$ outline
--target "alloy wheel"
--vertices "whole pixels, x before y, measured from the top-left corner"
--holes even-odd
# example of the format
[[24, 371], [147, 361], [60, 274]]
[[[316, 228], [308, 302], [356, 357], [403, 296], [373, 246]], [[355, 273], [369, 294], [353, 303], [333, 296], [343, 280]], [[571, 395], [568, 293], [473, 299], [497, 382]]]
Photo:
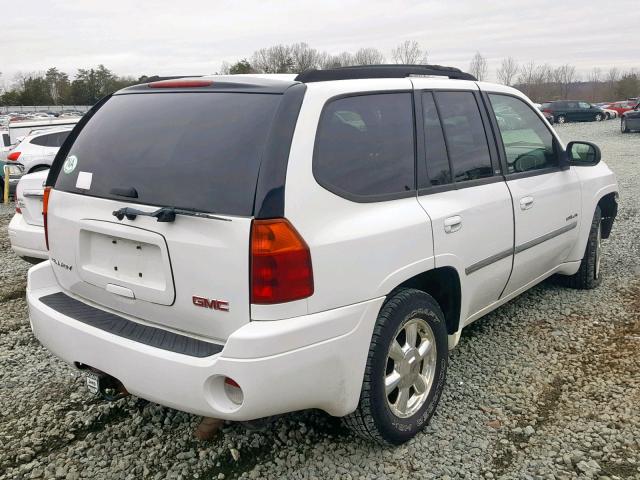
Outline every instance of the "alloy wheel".
[[402, 418], [412, 417], [425, 403], [433, 384], [436, 366], [437, 350], [435, 336], [429, 324], [423, 318], [415, 317], [402, 324], [390, 346], [387, 358], [384, 383], [387, 402], [392, 413], [396, 416]]

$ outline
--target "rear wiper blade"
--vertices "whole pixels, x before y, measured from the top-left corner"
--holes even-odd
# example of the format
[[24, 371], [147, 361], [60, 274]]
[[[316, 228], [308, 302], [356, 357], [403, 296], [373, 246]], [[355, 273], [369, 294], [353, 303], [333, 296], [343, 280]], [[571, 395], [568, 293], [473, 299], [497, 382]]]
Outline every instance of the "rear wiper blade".
[[147, 212], [129, 207], [125, 207], [118, 210], [111, 212], [118, 220], [122, 221], [125, 217], [129, 220], [133, 220], [138, 216], [149, 216], [155, 218], [159, 222], [174, 222], [177, 215], [189, 216], [212, 219], [223, 221], [231, 221], [231, 219], [217, 216], [212, 214], [170, 207], [163, 207], [151, 212]]

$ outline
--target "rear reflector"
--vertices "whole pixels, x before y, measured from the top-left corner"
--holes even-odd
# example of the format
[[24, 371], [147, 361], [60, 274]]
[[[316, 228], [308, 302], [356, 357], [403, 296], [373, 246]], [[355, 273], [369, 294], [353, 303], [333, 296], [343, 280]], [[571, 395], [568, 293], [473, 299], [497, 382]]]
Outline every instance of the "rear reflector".
[[236, 405], [242, 405], [244, 397], [242, 390], [236, 381], [228, 377], [225, 377], [224, 386], [225, 393], [231, 402]]
[[15, 161], [20, 157], [21, 153], [21, 152], [17, 151], [19, 152], [13, 151], [15, 152], [11, 152], [7, 157], [8, 160]]
[[43, 206], [43, 220], [45, 237], [45, 241], [47, 250], [49, 250], [48, 233], [48, 225], [47, 218], [48, 206], [51, 188], [51, 186], [44, 187]]
[[148, 84], [148, 88], [183, 88], [202, 87], [211, 86], [214, 82], [210, 80], [168, 80], [166, 81], [162, 81], [152, 82]]
[[251, 242], [251, 302], [255, 304], [271, 304], [287, 302], [301, 299], [312, 296], [314, 289], [312, 265], [309, 248], [301, 236], [286, 219], [272, 219], [270, 220], [254, 220], [252, 225]]

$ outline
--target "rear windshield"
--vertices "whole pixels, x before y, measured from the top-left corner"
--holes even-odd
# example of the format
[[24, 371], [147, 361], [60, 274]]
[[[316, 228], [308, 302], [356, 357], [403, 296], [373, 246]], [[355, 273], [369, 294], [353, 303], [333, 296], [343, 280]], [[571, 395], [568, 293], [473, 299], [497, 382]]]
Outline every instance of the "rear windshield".
[[[104, 104], [85, 126], [75, 141], [58, 175], [55, 188], [70, 192], [157, 206], [169, 206], [205, 212], [247, 216], [252, 215], [255, 190], [261, 156], [280, 96], [275, 94], [223, 93], [214, 92], [186, 93], [135, 94], [114, 96]], [[137, 199], [118, 195], [133, 190], [137, 193]]]

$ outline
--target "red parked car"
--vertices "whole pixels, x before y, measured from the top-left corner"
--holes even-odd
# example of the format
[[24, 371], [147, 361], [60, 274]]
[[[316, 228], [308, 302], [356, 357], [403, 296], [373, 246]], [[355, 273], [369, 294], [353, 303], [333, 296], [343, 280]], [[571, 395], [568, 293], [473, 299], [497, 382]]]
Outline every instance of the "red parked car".
[[634, 109], [639, 103], [638, 101], [626, 100], [624, 101], [620, 101], [612, 103], [603, 108], [614, 110], [618, 113], [618, 116], [622, 116], [623, 113]]

